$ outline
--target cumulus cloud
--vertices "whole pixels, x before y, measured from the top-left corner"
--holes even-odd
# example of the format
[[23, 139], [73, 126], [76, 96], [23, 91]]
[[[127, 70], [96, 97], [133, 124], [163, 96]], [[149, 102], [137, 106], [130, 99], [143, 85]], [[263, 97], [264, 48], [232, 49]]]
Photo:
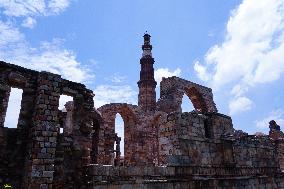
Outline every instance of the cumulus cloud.
[[206, 66], [201, 65], [199, 61], [196, 61], [194, 64], [194, 70], [196, 71], [199, 78], [204, 81], [208, 81], [210, 77], [209, 78], [210, 73], [208, 73]]
[[283, 127], [284, 125], [284, 111], [282, 109], [279, 109], [275, 110], [269, 113], [270, 114], [266, 117], [264, 119], [255, 121], [256, 127], [260, 129], [264, 129], [268, 130], [269, 126], [269, 121], [274, 120], [278, 123], [277, 124]]
[[69, 5], [71, 0], [27, 0], [23, 1], [13, 0], [0, 0], [0, 9], [2, 9], [2, 14], [7, 15], [5, 16], [11, 17], [24, 18], [23, 23], [22, 21], [22, 26], [30, 28], [34, 27], [36, 23], [35, 17], [40, 16], [45, 16], [56, 15], [60, 13], [66, 9]]
[[23, 1], [13, 0], [0, 0], [0, 8], [2, 8], [5, 15], [12, 17], [17, 17], [38, 16], [47, 16], [57, 14], [64, 10], [69, 6], [70, 2], [70, 0], [27, 0]]
[[238, 98], [243, 95], [253, 86], [260, 84], [264, 84], [278, 80], [284, 72], [284, 0], [244, 0], [236, 9], [231, 12], [231, 15], [227, 24], [225, 40], [220, 44], [213, 45], [206, 55], [203, 64], [196, 62], [194, 66], [196, 72], [200, 79], [207, 81], [216, 89], [226, 85], [233, 85], [231, 93], [234, 97], [233, 102], [229, 104], [231, 108], [242, 102], [248, 105], [252, 102], [246, 98]]
[[20, 32], [18, 28], [13, 26], [10, 22], [2, 22], [0, 19], [0, 47], [1, 49], [5, 48], [8, 49], [9, 47], [13, 48], [11, 47], [18, 46], [16, 45], [20, 43], [22, 44], [24, 40], [24, 35]]
[[27, 17], [22, 23], [22, 26], [25, 27], [32, 29], [36, 24], [37, 23], [35, 19], [31, 17]]
[[117, 73], [113, 75], [105, 79], [114, 83], [121, 83], [125, 82], [127, 77], [125, 76], [120, 75]]
[[94, 91], [95, 95], [94, 99], [95, 107], [98, 108], [101, 106], [105, 104], [112, 103], [125, 103], [136, 104], [137, 92], [135, 91], [128, 85], [117, 86], [113, 85], [99, 85]]
[[[62, 75], [62, 77], [68, 79], [72, 81], [80, 82], [84, 82], [93, 77], [89, 72], [88, 68], [84, 67], [81, 63], [76, 60], [76, 54], [72, 51], [63, 47], [63, 41], [59, 39], [55, 39], [50, 42], [42, 42], [40, 46], [36, 48], [31, 47], [26, 41], [21, 38], [19, 40], [14, 42], [10, 42], [6, 47], [0, 48], [0, 59], [25, 67], [41, 71], [48, 71], [53, 73]], [[12, 33], [18, 33], [16, 32], [12, 30]]]
[[160, 68], [156, 70], [155, 69], [154, 75], [155, 79], [158, 84], [159, 85], [162, 80], [163, 77], [167, 77], [166, 78], [168, 77], [175, 76], [180, 76], [181, 72], [181, 70], [182, 69], [178, 68], [173, 71], [171, 71], [167, 68]]
[[230, 115], [233, 115], [243, 112], [250, 110], [253, 104], [253, 102], [248, 98], [244, 96], [240, 96], [242, 97], [238, 97], [229, 102]]

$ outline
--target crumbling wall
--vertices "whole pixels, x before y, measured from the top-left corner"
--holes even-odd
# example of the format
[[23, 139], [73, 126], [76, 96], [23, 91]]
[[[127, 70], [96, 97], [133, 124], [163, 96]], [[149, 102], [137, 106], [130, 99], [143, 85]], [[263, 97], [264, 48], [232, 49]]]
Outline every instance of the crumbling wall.
[[[0, 131], [0, 143], [1, 149], [0, 162], [0, 169], [5, 170], [0, 179], [0, 184], [5, 182], [9, 182], [13, 183], [16, 187], [20, 188], [21, 183], [24, 182], [26, 168], [25, 166], [31, 135], [29, 135], [30, 129], [32, 125], [32, 119], [35, 99], [36, 87], [36, 80], [38, 73], [34, 71], [23, 68], [3, 62], [0, 62]], [[19, 116], [17, 127], [16, 129], [8, 128], [4, 128], [4, 124], [11, 87], [18, 88], [23, 90], [20, 113]]]
[[104, 151], [102, 154], [105, 156], [101, 156], [100, 163], [107, 164], [112, 164], [111, 158], [112, 158], [114, 152], [114, 148], [113, 146], [116, 135], [115, 130], [115, 117], [118, 112], [121, 115], [124, 121], [124, 161], [124, 165], [132, 166], [137, 165], [158, 165], [158, 158], [159, 154], [158, 147], [158, 129], [160, 121], [167, 114], [163, 112], [150, 113], [143, 110], [139, 107], [127, 104], [114, 103], [110, 104], [107, 104], [99, 108], [98, 111], [100, 111], [103, 119], [102, 131], [105, 135], [100, 139], [100, 143], [104, 143]]
[[[219, 165], [227, 163], [226, 146], [224, 146], [225, 141], [220, 138], [232, 132], [232, 125], [230, 118], [226, 118], [220, 115], [215, 114], [214, 116], [207, 116], [203, 114], [191, 113], [181, 113], [175, 112], [168, 115], [166, 121], [160, 124], [159, 129], [159, 150], [160, 158], [159, 163], [162, 165], [177, 165], [175, 166], [184, 165]], [[233, 162], [232, 156], [230, 160], [232, 164]]]
[[213, 94], [211, 89], [194, 83], [174, 76], [167, 78], [163, 78], [160, 84], [160, 98], [157, 103], [157, 110], [162, 111], [168, 113], [176, 111], [177, 112], [181, 112], [181, 106], [183, 95], [186, 94], [190, 99], [196, 111], [203, 113], [210, 113], [218, 111], [214, 102], [213, 98]]
[[279, 164], [280, 168], [282, 171], [283, 173], [284, 171], [284, 139], [281, 139], [277, 141], [276, 142], [277, 157]]
[[103, 135], [100, 141], [100, 145], [104, 146], [104, 151], [99, 153], [104, 155], [99, 159], [99, 163], [106, 164], [112, 164], [115, 152], [114, 151], [114, 145], [116, 136], [115, 129], [115, 122], [116, 114], [118, 113], [122, 116], [124, 123], [124, 163], [127, 165], [131, 164], [131, 162], [135, 161], [135, 153], [137, 149], [136, 146], [134, 134], [136, 128], [137, 122], [137, 116], [135, 113], [135, 106], [127, 104], [114, 103], [112, 104], [107, 104], [99, 108], [98, 110], [101, 114], [103, 120], [103, 124], [101, 128]]
[[255, 167], [278, 167], [277, 156], [277, 152], [275, 147], [271, 140], [266, 136], [259, 137], [261, 136], [249, 135], [251, 136], [246, 136], [242, 137], [237, 140], [234, 141], [233, 145], [235, 162], [236, 162], [238, 166]]
[[[57, 142], [59, 133], [59, 98], [61, 94], [73, 96], [74, 102], [72, 137], [72, 147], [73, 157], [72, 161], [77, 163], [73, 168], [73, 179], [80, 183], [80, 179], [75, 179], [83, 175], [83, 167], [91, 163], [90, 153], [92, 146], [92, 136], [91, 136], [93, 120], [90, 115], [92, 114], [94, 105], [93, 102], [93, 95], [92, 91], [87, 89], [84, 85], [68, 81], [63, 79], [58, 75], [45, 72], [37, 72], [0, 61], [0, 107], [1, 111], [0, 120], [0, 144], [2, 153], [0, 157], [0, 171], [5, 170], [5, 177], [1, 173], [0, 184], [13, 180], [12, 184], [17, 188], [52, 188], [54, 177]], [[19, 88], [23, 90], [20, 112], [17, 129], [3, 128], [9, 93], [11, 87]], [[20, 174], [16, 175], [6, 174], [11, 172]]]
[[158, 166], [155, 167], [151, 166], [145, 166], [119, 167], [95, 165], [89, 166], [87, 175], [92, 182], [89, 182], [88, 187], [96, 189], [103, 188], [116, 188], [120, 189], [127, 188], [143, 188], [147, 189], [160, 188], [192, 188], [196, 189], [211, 188], [217, 189], [232, 188], [244, 189], [259, 188], [284, 188], [284, 175], [277, 173], [276, 168], [257, 168], [253, 169], [246, 167], [223, 167], [201, 166], [178, 166], [174, 167]]

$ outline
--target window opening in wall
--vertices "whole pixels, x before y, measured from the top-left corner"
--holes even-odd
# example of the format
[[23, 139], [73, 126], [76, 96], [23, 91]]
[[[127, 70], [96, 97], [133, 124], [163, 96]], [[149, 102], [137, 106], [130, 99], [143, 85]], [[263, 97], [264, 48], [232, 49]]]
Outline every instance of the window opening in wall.
[[22, 89], [12, 88], [11, 89], [8, 105], [5, 119], [4, 126], [10, 128], [17, 128], [18, 121], [21, 107], [21, 103], [23, 90]]
[[62, 135], [63, 131], [63, 128], [60, 128], [60, 132]]
[[60, 95], [59, 101], [59, 105], [58, 109], [61, 110], [66, 111], [65, 108], [65, 106], [64, 106], [67, 102], [72, 101], [73, 101], [73, 97], [72, 96], [64, 95]]
[[181, 106], [182, 112], [190, 112], [194, 110], [195, 110], [195, 109], [191, 101], [187, 95], [185, 94], [184, 94], [182, 99], [182, 103]]
[[67, 102], [73, 101], [73, 97], [72, 96], [64, 95], [60, 95], [59, 101], [59, 105], [58, 109], [62, 112], [59, 113], [59, 119], [60, 127], [59, 132], [60, 134], [64, 133], [64, 127], [68, 127], [68, 124], [72, 124], [71, 123], [72, 120], [68, 120], [70, 119], [70, 115], [67, 115], [67, 110], [65, 106]]
[[[120, 145], [121, 158], [124, 156], [124, 123], [123, 119], [119, 113], [116, 114], [115, 123], [115, 132], [117, 135], [117, 136], [121, 138]], [[116, 144], [114, 149], [115, 151], [116, 149]]]

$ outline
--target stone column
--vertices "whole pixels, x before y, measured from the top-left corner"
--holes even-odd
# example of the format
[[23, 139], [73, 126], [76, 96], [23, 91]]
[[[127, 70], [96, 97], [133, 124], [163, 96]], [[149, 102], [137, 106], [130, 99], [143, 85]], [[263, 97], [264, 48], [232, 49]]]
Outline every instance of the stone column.
[[73, 157], [76, 164], [74, 168], [75, 173], [74, 178], [75, 183], [74, 188], [80, 188], [84, 184], [85, 184], [83, 179], [86, 166], [91, 163], [91, 158], [92, 138], [91, 134], [93, 129], [92, 126], [93, 121], [92, 117], [92, 113], [94, 104], [93, 99], [93, 94], [91, 90], [84, 89], [74, 96], [73, 97], [74, 101], [73, 126], [73, 140], [74, 148], [73, 146], [75, 156]]
[[73, 119], [74, 109], [74, 105], [73, 101], [70, 101], [66, 103], [65, 106], [67, 113], [66, 117], [64, 121], [63, 128], [64, 135], [70, 135], [72, 133], [73, 129]]
[[116, 133], [116, 148], [115, 155], [116, 153], [115, 161], [115, 165], [118, 166], [120, 165], [120, 161], [121, 155], [120, 147], [121, 137], [118, 137]]
[[0, 84], [0, 127], [4, 127], [5, 117], [6, 117], [6, 113], [8, 105], [9, 99], [11, 88], [7, 86], [4, 86]]
[[0, 162], [3, 159], [6, 146], [6, 143], [4, 131], [4, 125], [5, 119], [8, 103], [10, 93], [10, 89], [9, 87], [5, 87], [5, 89], [0, 83]]
[[27, 185], [29, 189], [51, 189], [52, 187], [54, 168], [54, 162], [55, 156], [58, 127], [59, 127], [58, 120], [58, 111], [60, 92], [60, 87], [59, 87], [61, 80], [60, 76], [53, 74], [45, 72], [40, 72], [37, 82], [37, 96], [35, 102], [35, 107], [33, 117], [33, 126], [31, 130], [32, 141], [30, 155], [30, 167], [31, 173], [27, 175], [29, 176]]

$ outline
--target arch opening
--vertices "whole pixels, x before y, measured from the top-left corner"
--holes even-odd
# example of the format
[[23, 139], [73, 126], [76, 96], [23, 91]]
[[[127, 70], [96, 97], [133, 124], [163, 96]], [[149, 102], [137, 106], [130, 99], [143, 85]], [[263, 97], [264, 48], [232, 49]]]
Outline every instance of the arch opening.
[[123, 165], [124, 155], [124, 138], [125, 130], [124, 128], [125, 124], [123, 119], [120, 113], [117, 113], [115, 116], [115, 126], [114, 131], [115, 129], [114, 144], [114, 148], [115, 160], [114, 164], [117, 165]]
[[192, 88], [187, 88], [185, 89], [185, 93], [189, 98], [192, 103], [192, 104], [194, 108], [197, 112], [204, 113], [208, 112], [205, 101], [204, 100], [202, 96], [198, 90], [194, 87], [190, 87]]
[[59, 130], [59, 134], [63, 134], [66, 133], [70, 134], [72, 130], [73, 124], [73, 120], [72, 116], [73, 112], [73, 98], [72, 96], [64, 95], [60, 95], [59, 100], [59, 108], [58, 106], [59, 114], [59, 124], [60, 126]]
[[185, 94], [184, 94], [182, 99], [181, 110], [183, 112], [192, 112], [194, 109], [195, 111], [195, 109], [189, 97]]

